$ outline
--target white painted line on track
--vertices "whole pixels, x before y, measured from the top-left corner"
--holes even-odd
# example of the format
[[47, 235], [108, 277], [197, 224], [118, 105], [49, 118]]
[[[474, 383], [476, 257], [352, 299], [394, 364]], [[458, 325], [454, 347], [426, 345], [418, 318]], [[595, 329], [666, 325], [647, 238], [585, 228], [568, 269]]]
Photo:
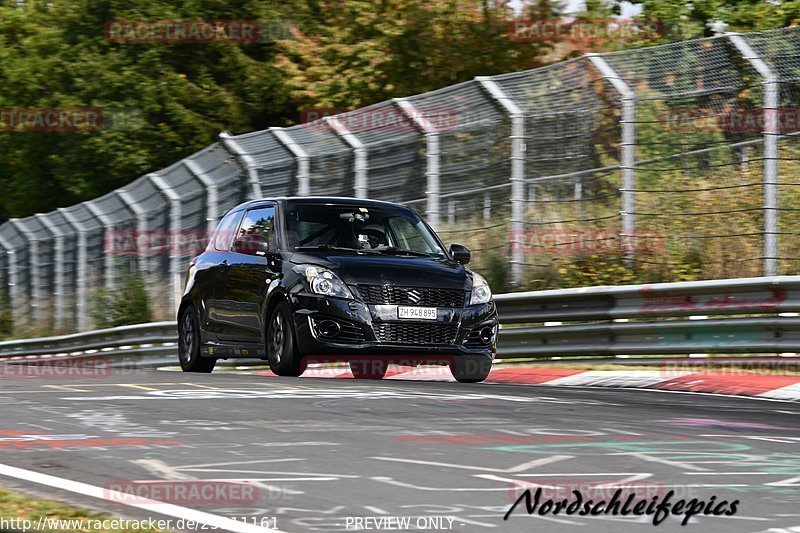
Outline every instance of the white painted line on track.
[[406, 463], [462, 469], [503, 473], [513, 473], [522, 472], [531, 469], [567, 459], [572, 459], [574, 456], [564, 455], [556, 455], [552, 456], [536, 459], [506, 469], [475, 466], [419, 460], [391, 457], [385, 457], [377, 456], [368, 458], [377, 460]]
[[47, 486], [95, 498], [106, 500], [112, 500], [116, 503], [176, 518], [183, 519], [237, 533], [286, 533], [279, 530], [262, 527], [221, 516], [171, 504], [137, 497], [142, 503], [131, 503], [124, 501], [130, 496], [120, 492], [108, 490], [101, 487], [11, 466], [0, 463], [0, 475]]

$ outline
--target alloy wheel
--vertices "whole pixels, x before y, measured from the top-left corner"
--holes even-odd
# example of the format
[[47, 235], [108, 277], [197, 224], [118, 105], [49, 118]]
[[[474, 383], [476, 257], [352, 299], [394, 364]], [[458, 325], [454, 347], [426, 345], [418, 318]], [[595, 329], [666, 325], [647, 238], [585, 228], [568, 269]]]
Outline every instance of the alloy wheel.
[[270, 354], [269, 354], [273, 364], [280, 364], [285, 342], [285, 333], [284, 320], [281, 313], [276, 313], [270, 331]]
[[187, 310], [184, 314], [182, 322], [182, 330], [180, 338], [181, 346], [180, 345], [179, 355], [182, 362], [188, 363], [192, 356], [194, 348], [195, 337], [194, 322], [190, 312]]

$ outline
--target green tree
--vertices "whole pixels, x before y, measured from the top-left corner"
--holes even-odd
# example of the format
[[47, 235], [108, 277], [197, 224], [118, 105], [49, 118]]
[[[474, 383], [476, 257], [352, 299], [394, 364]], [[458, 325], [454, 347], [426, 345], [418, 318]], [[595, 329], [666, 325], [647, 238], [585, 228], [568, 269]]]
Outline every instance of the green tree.
[[[213, 142], [221, 129], [238, 133], [296, 122], [299, 107], [355, 107], [439, 88], [474, 77], [524, 69], [540, 65], [547, 45], [510, 40], [509, 25], [513, 12], [507, 0], [283, 0], [274, 3], [261, 0], [59, 0], [0, 0], [0, 110], [93, 108], [129, 110], [136, 119], [132, 128], [73, 132], [0, 131], [0, 221], [46, 211], [96, 197], [124, 185], [143, 174], [168, 165]], [[260, 20], [274, 27], [297, 25], [296, 37], [278, 42], [181, 44], [112, 42], [103, 32], [109, 21], [173, 20], [222, 19]], [[523, 1], [545, 13], [556, 10], [557, 0]]]
[[666, 41], [675, 41], [714, 35], [716, 31], [751, 31], [781, 28], [794, 24], [800, 19], [800, 1], [796, 0], [781, 1], [745, 0], [700, 0], [689, 2], [678, 0], [633, 0], [633, 4], [642, 5], [642, 17], [664, 24]]
[[187, 0], [180, 2], [148, 0], [132, 3], [119, 0], [74, 0], [58, 2], [7, 0], [0, 4], [0, 109], [83, 108], [127, 108], [142, 119], [130, 132], [104, 128], [99, 131], [59, 132], [1, 131], [0, 143], [0, 219], [45, 211], [94, 197], [125, 184], [144, 173], [165, 166], [212, 142], [220, 130], [246, 131], [282, 123], [282, 117], [294, 114], [283, 89], [281, 72], [274, 66], [276, 43], [132, 44], [111, 42], [104, 36], [104, 25], [111, 20], [239, 19], [285, 22], [291, 2], [276, 3], [253, 0]]
[[308, 0], [298, 12], [299, 28], [295, 39], [281, 42], [285, 52], [278, 63], [287, 72], [292, 95], [300, 107], [321, 107], [354, 108], [395, 97], [412, 95], [471, 79], [478, 75], [490, 75], [540, 66], [542, 52], [548, 48], [541, 43], [521, 42], [509, 38], [509, 26], [512, 13], [506, 2], [467, 0], [317, 0]]

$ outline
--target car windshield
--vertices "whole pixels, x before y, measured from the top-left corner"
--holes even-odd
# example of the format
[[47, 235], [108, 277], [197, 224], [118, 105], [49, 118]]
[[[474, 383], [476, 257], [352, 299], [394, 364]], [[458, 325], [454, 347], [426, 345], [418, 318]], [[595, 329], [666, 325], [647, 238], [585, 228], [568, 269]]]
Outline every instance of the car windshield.
[[445, 254], [434, 235], [414, 212], [403, 209], [395, 209], [389, 206], [374, 207], [370, 206], [338, 204], [334, 205], [322, 204], [288, 204], [286, 212], [286, 225], [289, 249], [299, 250], [316, 248], [354, 250], [379, 254], [441, 256]]

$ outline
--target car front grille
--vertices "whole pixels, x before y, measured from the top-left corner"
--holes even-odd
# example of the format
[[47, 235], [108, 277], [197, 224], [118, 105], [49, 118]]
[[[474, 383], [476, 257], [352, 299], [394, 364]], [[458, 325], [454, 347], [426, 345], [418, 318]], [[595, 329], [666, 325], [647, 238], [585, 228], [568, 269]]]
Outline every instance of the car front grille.
[[460, 308], [464, 306], [466, 295], [466, 291], [458, 289], [403, 287], [380, 285], [358, 285], [357, 290], [365, 303], [374, 305], [385, 304], [408, 305], [442, 307], [453, 307]]
[[441, 324], [387, 323], [379, 323], [373, 325], [377, 340], [386, 343], [417, 345], [431, 345], [454, 344], [457, 331], [457, 325]]

